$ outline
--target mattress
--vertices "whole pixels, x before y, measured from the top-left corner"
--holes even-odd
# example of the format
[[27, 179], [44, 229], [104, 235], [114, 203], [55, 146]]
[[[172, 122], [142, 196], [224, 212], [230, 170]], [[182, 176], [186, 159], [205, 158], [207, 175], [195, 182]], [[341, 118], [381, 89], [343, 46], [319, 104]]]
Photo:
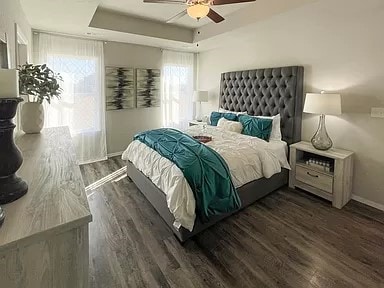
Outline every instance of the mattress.
[[[194, 125], [184, 132], [192, 136], [203, 135], [212, 137], [212, 141], [205, 144], [213, 149], [221, 155], [228, 165], [234, 185], [238, 188], [250, 182], [264, 177], [269, 178], [273, 175], [280, 172], [282, 168], [290, 169], [287, 159], [287, 144], [282, 141], [275, 141], [267, 142], [258, 138], [224, 130], [213, 126], [208, 126]], [[123, 160], [129, 160], [161, 190], [166, 194], [167, 204], [175, 219], [174, 225], [177, 229], [182, 226], [192, 232], [196, 216], [195, 211], [196, 204], [193, 193], [181, 170], [173, 163], [155, 151], [139, 141], [133, 141], [122, 155]]]

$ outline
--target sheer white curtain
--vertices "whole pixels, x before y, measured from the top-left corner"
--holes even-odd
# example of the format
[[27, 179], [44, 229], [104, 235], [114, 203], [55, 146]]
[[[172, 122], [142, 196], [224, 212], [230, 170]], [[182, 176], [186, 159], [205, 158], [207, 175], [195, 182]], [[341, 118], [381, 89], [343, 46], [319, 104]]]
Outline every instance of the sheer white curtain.
[[63, 91], [61, 99], [52, 101], [50, 105], [45, 105], [45, 127], [69, 126], [75, 147], [79, 163], [87, 163], [106, 159], [107, 153], [106, 144], [105, 121], [104, 65], [103, 46], [102, 42], [98, 41], [89, 40], [65, 37], [43, 33], [39, 33], [34, 36], [34, 62], [42, 64], [46, 63], [48, 67], [62, 75], [64, 82], [62, 83]]
[[161, 101], [163, 120], [163, 125], [166, 127], [172, 127], [180, 129], [184, 129], [188, 127], [188, 122], [193, 118], [193, 105], [194, 75], [194, 53], [188, 53], [164, 50], [162, 56], [162, 77]]

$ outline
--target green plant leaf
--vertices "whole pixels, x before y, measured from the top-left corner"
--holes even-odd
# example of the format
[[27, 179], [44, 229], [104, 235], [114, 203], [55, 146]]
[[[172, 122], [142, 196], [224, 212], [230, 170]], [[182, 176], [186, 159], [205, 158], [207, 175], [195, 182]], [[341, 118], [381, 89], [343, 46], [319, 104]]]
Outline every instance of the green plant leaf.
[[20, 93], [34, 96], [36, 102], [42, 103], [45, 99], [50, 104], [53, 97], [59, 98], [59, 97], [63, 90], [61, 87], [59, 82], [63, 82], [63, 79], [59, 73], [56, 73], [52, 70], [45, 64], [41, 65], [36, 65], [27, 63], [18, 67], [19, 73], [19, 85]]

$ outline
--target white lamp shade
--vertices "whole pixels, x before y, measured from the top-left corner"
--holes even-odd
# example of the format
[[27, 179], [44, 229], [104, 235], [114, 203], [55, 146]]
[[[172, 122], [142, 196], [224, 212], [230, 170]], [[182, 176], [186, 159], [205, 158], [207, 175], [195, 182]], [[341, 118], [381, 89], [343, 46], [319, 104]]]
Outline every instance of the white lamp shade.
[[193, 95], [193, 102], [208, 102], [208, 91], [195, 91]]
[[19, 93], [18, 74], [18, 70], [14, 69], [0, 69], [0, 98], [14, 98], [19, 97]]
[[319, 114], [332, 115], [341, 115], [341, 97], [339, 94], [313, 93], [307, 93], [305, 101], [304, 110], [305, 113]]

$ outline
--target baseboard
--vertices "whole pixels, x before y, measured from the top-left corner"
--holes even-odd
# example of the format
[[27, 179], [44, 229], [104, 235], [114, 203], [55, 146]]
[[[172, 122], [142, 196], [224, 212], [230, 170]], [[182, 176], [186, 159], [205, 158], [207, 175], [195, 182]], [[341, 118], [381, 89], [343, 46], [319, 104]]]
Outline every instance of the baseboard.
[[121, 152], [116, 152], [107, 154], [108, 159], [109, 158], [122, 155], [124, 151], [119, 151]]
[[101, 158], [90, 160], [83, 162], [81, 162], [77, 161], [78, 165], [82, 165], [91, 164], [93, 163], [102, 161], [107, 160], [107, 157], [103, 158], [105, 157]]
[[356, 195], [352, 195], [352, 199], [356, 201], [360, 202], [366, 205], [370, 206], [379, 210], [384, 211], [384, 206], [383, 204], [379, 204], [374, 202], [361, 197]]

